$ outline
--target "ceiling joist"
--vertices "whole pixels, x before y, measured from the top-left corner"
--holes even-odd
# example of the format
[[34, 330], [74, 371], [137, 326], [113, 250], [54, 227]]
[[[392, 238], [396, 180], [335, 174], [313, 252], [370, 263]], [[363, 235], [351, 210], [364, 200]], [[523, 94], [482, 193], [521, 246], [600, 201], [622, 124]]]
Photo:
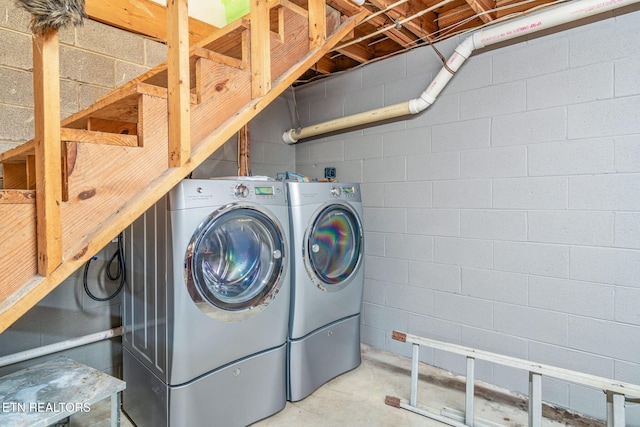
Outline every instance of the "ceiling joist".
[[[489, 24], [497, 19], [543, 5], [553, 3], [555, 0], [531, 0], [527, 2], [520, 0], [366, 0], [362, 7], [350, 0], [326, 0], [327, 10], [327, 27], [333, 27], [348, 18], [364, 11], [368, 12], [353, 31], [333, 51], [328, 53], [303, 76], [303, 81], [319, 76], [343, 71], [376, 59], [402, 52], [424, 42], [435, 42]], [[85, 0], [85, 10], [92, 19], [165, 42], [167, 38], [167, 16], [165, 7], [151, 0]], [[191, 45], [215, 32], [217, 28], [197, 19], [189, 18], [189, 41]], [[285, 2], [293, 6], [307, 8], [307, 0], [271, 0]], [[231, 52], [238, 50], [234, 45], [225, 50]], [[230, 41], [237, 44], [237, 37]]]

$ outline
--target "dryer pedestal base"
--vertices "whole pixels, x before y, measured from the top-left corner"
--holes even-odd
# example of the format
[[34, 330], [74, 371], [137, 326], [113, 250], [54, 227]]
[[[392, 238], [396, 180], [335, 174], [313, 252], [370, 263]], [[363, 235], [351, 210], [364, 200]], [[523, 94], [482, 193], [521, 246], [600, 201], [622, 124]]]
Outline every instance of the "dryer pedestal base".
[[292, 339], [289, 343], [288, 381], [287, 398], [291, 401], [297, 401], [305, 398], [325, 383], [335, 377], [357, 367], [361, 363], [360, 340], [360, 313], [330, 324], [298, 340]]
[[152, 373], [125, 348], [123, 352], [124, 379], [127, 383], [127, 390], [123, 397], [123, 408], [126, 414], [138, 427], [195, 426], [220, 425], [229, 426], [245, 426], [279, 412], [286, 406], [286, 383], [285, 379], [286, 361], [286, 344], [282, 346], [238, 361], [212, 372], [181, 386], [169, 386]]

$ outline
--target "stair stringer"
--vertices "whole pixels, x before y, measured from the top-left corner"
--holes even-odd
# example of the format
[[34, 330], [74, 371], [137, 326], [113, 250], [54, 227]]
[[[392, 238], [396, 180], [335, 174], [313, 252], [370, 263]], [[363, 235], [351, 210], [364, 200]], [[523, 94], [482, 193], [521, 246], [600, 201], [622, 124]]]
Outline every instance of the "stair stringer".
[[[301, 75], [344, 38], [367, 13], [365, 9], [342, 23], [335, 32], [327, 37], [325, 43], [309, 51], [273, 82], [267, 95], [252, 99], [209, 133], [192, 140], [191, 157], [182, 167], [167, 168], [166, 148], [161, 158], [155, 158], [159, 150], [152, 150], [153, 162], [146, 162], [143, 168], [149, 179], [138, 183], [139, 188], [132, 197], [123, 200], [114, 192], [104, 194], [95, 186], [86, 190], [71, 189], [69, 201], [62, 205], [63, 222], [67, 228], [69, 221], [91, 221], [96, 225], [81, 236], [62, 238], [65, 242], [62, 264], [46, 277], [37, 275], [35, 209], [33, 204], [0, 204], [0, 217], [7, 218], [7, 224], [21, 229], [12, 232], [12, 238], [0, 242], [0, 277], [20, 261], [20, 273], [10, 289], [0, 304], [0, 333], [5, 330], [74, 272], [79, 269], [123, 230], [203, 162], [284, 91]], [[142, 93], [142, 101], [166, 110], [166, 98]], [[98, 215], [87, 215], [88, 205], [81, 201], [97, 200], [108, 195], [110, 199], [98, 202], [101, 207]], [[85, 159], [87, 148], [79, 144], [73, 148], [78, 150], [75, 154], [75, 168], [79, 167]], [[148, 128], [143, 128], [142, 132], [166, 132], [165, 121], [162, 126], [147, 123]], [[109, 146], [108, 156], [114, 157], [114, 149], [122, 154], [139, 147], [119, 147]], [[112, 172], [126, 175], [119, 182], [124, 182], [128, 176], [117, 168]], [[81, 173], [77, 169], [71, 172], [77, 176]], [[149, 143], [148, 133], [145, 137], [145, 145]], [[159, 168], [156, 162], [161, 162], [165, 165]], [[24, 217], [31, 217], [29, 222]], [[73, 197], [80, 194], [84, 197]]]

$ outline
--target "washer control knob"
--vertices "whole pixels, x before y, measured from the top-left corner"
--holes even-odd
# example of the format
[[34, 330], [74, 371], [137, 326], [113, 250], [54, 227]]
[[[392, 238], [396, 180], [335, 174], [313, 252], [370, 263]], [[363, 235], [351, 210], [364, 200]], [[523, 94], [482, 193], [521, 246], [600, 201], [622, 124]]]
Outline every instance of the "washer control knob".
[[249, 190], [246, 185], [242, 184], [237, 184], [235, 187], [234, 191], [234, 195], [241, 198], [246, 198], [249, 194]]
[[335, 197], [339, 197], [341, 194], [341, 189], [337, 186], [332, 186], [330, 192], [331, 196]]

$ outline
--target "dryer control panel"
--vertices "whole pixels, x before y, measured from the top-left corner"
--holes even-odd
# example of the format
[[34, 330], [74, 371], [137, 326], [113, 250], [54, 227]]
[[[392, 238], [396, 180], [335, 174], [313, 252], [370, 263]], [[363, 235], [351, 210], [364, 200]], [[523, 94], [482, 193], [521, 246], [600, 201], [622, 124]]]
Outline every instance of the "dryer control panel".
[[357, 203], [361, 202], [361, 192], [359, 183], [333, 182], [299, 182], [287, 181], [287, 188], [288, 196], [291, 206], [296, 206], [316, 204], [336, 200], [340, 200], [351, 203]]
[[341, 197], [350, 198], [355, 198], [359, 190], [355, 185], [335, 184], [330, 189], [330, 195], [337, 198]]

